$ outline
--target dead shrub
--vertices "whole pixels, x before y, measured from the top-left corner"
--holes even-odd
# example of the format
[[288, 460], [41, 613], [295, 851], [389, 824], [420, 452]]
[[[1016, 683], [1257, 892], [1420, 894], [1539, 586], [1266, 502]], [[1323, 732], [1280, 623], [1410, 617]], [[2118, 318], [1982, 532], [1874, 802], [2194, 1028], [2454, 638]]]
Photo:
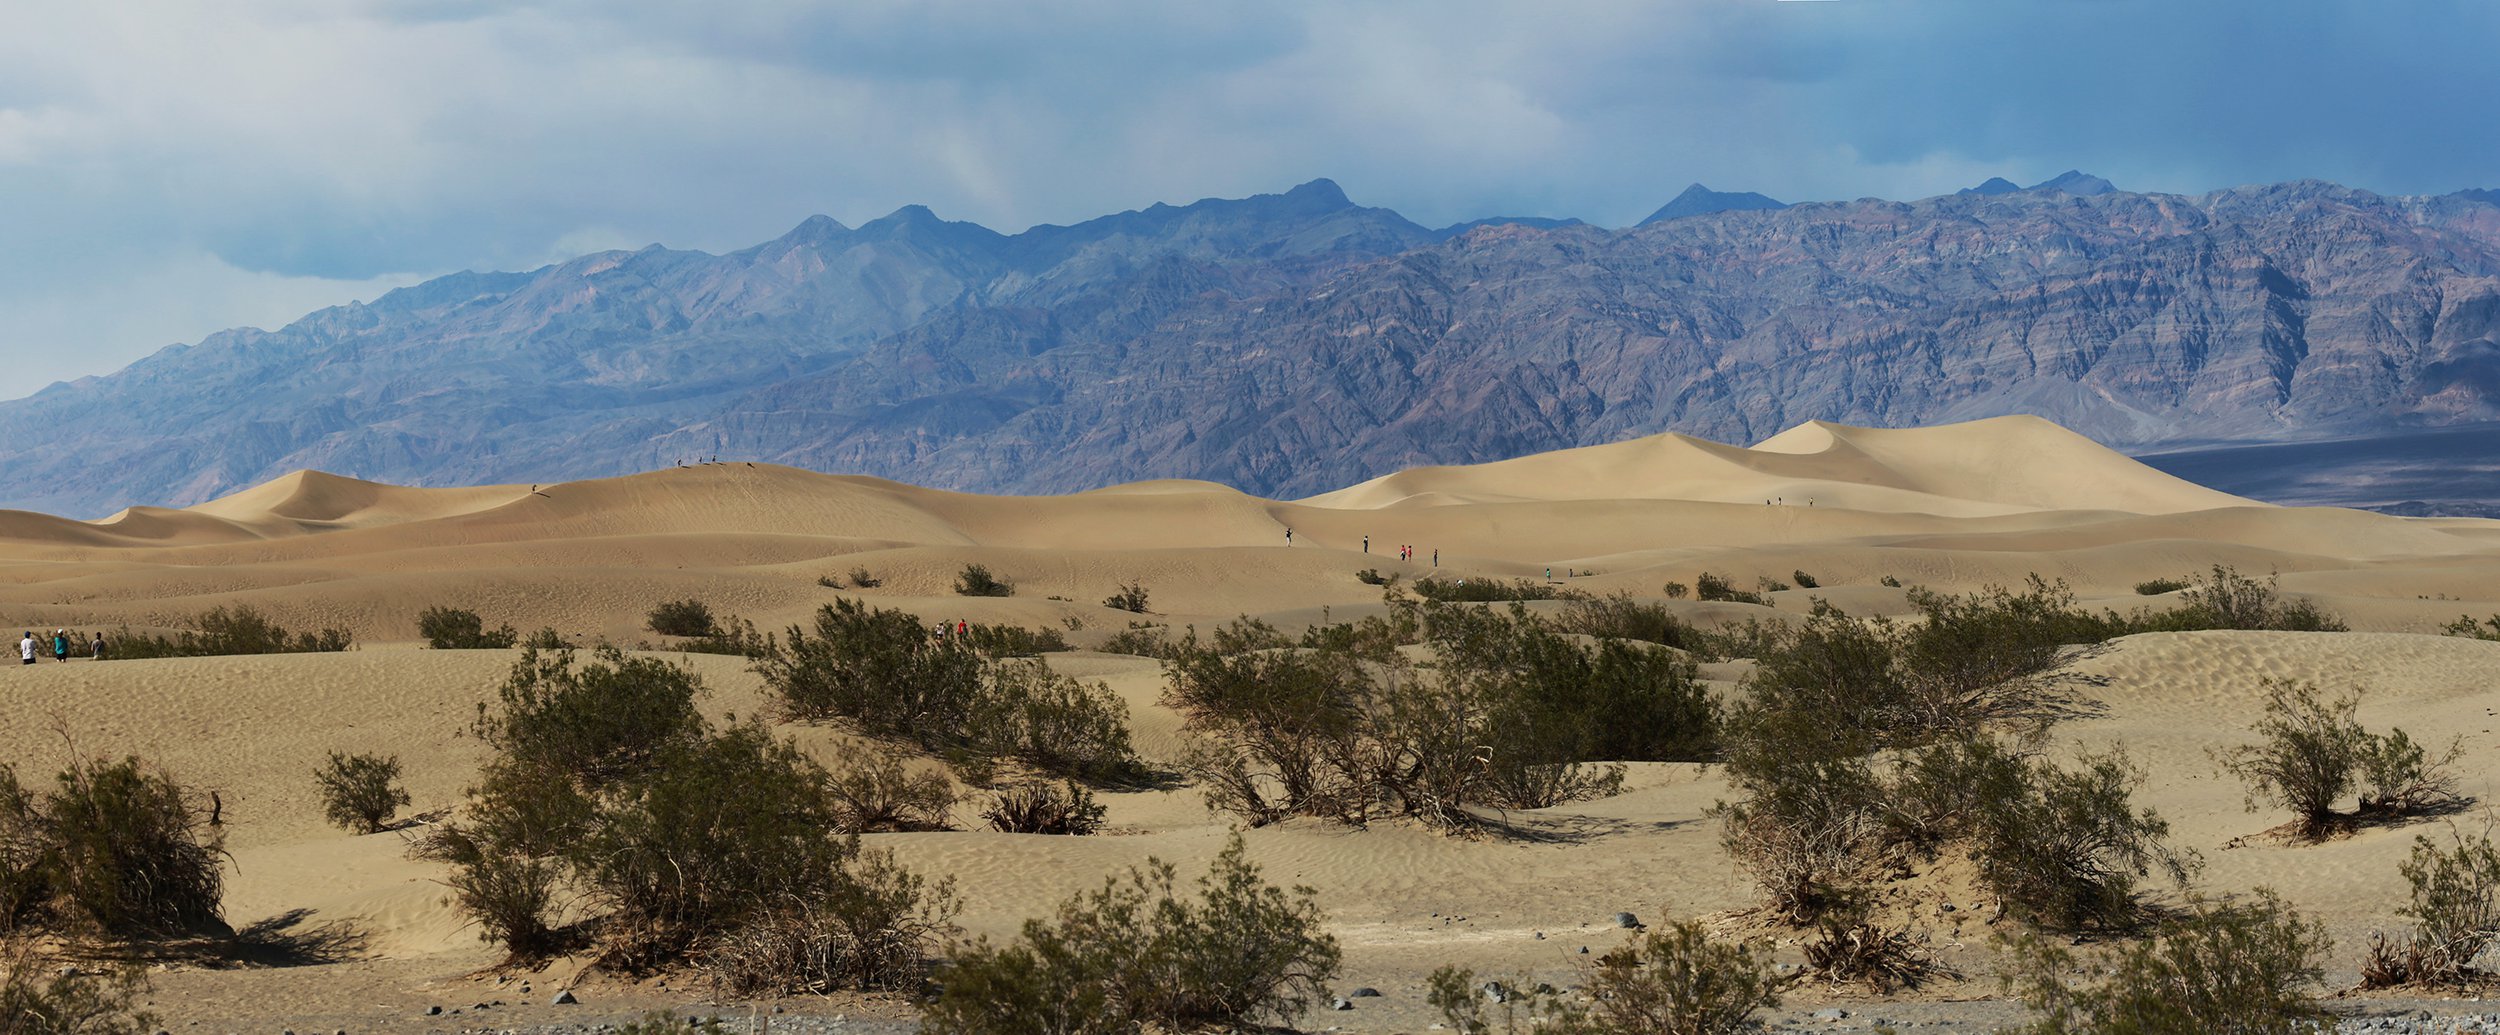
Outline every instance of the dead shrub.
[[1063, 835], [1086, 835], [1096, 833], [1102, 826], [1106, 809], [1097, 802], [1089, 789], [1073, 782], [1056, 783], [1032, 781], [1011, 785], [993, 793], [982, 815], [996, 831], [1011, 833]]

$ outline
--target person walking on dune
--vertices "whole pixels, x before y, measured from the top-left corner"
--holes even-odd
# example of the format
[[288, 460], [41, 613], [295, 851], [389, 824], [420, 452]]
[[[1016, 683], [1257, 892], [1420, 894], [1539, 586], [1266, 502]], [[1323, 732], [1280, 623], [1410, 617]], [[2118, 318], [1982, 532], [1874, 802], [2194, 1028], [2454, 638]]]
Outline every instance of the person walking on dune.
[[99, 630], [95, 635], [91, 647], [91, 656], [93, 660], [106, 660], [106, 641], [104, 636]]
[[36, 661], [36, 641], [30, 630], [24, 633], [19, 646], [23, 665], [33, 665]]
[[52, 638], [52, 650], [57, 662], [65, 663], [68, 659], [70, 642], [65, 629], [57, 629]]

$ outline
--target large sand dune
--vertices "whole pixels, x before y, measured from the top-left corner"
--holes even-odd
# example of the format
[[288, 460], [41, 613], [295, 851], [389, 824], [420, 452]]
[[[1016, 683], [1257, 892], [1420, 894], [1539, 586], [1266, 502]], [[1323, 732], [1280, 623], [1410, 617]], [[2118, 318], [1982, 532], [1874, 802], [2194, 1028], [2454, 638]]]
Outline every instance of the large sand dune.
[[[144, 755], [225, 796], [236, 863], [228, 913], [241, 923], [302, 909], [364, 930], [354, 959], [291, 973], [183, 971], [159, 976], [160, 1005], [175, 1021], [269, 1027], [271, 1018], [390, 1028], [426, 1003], [483, 998], [469, 973], [495, 958], [443, 903], [435, 868], [405, 860], [396, 836], [350, 837], [322, 825], [307, 774], [328, 750], [389, 750], [403, 757], [418, 811], [450, 807], [474, 776], [481, 746], [462, 731], [510, 663], [509, 653], [419, 651], [414, 615], [431, 604], [469, 607], [493, 622], [637, 644], [654, 603], [689, 596], [775, 629], [844, 594], [925, 617], [1061, 627], [1091, 645], [1138, 617], [1098, 604], [1125, 582], [1149, 588], [1156, 621], [1207, 626], [1246, 612], [1290, 625], [1379, 607], [1362, 568], [1443, 577], [1545, 578], [1651, 598], [1707, 569], [1750, 583], [1808, 571], [1824, 588], [1772, 594], [1777, 608], [1801, 611], [1816, 594], [1863, 613], [1906, 610], [1900, 583], [1960, 590], [2040, 575], [2067, 580], [2091, 603], [2135, 607], [2134, 583], [2222, 563], [2263, 574], [2345, 616], [2357, 634], [2183, 633], [2130, 638], [2088, 662], [2101, 712], [2058, 733], [2076, 748], [2124, 741], [2150, 776], [2145, 799], [2169, 815], [2218, 888], [2277, 887], [2336, 926], [2338, 974], [2349, 975], [2368, 926], [2392, 922], [2407, 831], [2376, 830], [2320, 848], [2223, 846], [2274, 821], [2241, 812], [2237, 786], [2215, 778], [2206, 749], [2239, 740], [2264, 677], [2298, 678], [2368, 691], [2365, 722], [2469, 739], [2468, 790], [2488, 796], [2500, 771], [2490, 714], [2500, 646], [2429, 635], [2457, 614], [2500, 611], [2500, 523], [2272, 507], [2180, 482], [2037, 419], [2008, 418], [1911, 431], [1805, 424], [1748, 449], [1670, 435], [1467, 467], [1413, 469], [1295, 502], [1258, 499], [1212, 483], [1161, 480], [1060, 497], [988, 498], [766, 465], [727, 462], [564, 484], [416, 490], [307, 471], [182, 511], [139, 507], [97, 523], [0, 512], [0, 621], [10, 630], [168, 628], [216, 605], [251, 605], [292, 626], [350, 628], [361, 646], [349, 654], [9, 666], [0, 679], [0, 757], [41, 775], [71, 752]], [[1703, 816], [1723, 785], [1694, 766], [1638, 766], [1624, 795], [1522, 818], [1548, 839], [1459, 841], [1396, 826], [1359, 832], [1299, 822], [1252, 832], [1253, 853], [1277, 876], [1315, 885], [1348, 948], [1347, 985], [1376, 985], [1390, 996], [1328, 1019], [1352, 1030], [1420, 1030], [1420, 978], [1443, 961], [1568, 978], [1580, 945], [1612, 945], [1614, 911], [1708, 913], [1744, 908], [1752, 898]], [[1199, 866], [1221, 846], [1226, 826], [1185, 789], [1110, 795], [1114, 835], [1066, 840], [971, 832], [879, 836], [912, 862], [960, 878], [971, 932], [1002, 936], [1055, 899], [1151, 854]], [[1080, 652], [1052, 662], [1127, 697], [1142, 751], [1169, 758], [1182, 746], [1154, 661]], [[715, 714], [756, 714], [761, 684], [735, 660], [691, 655]], [[1985, 934], [1966, 913], [1934, 918], [1950, 958], [1985, 964]], [[1012, 598], [959, 598], [949, 586], [966, 563], [983, 563], [1019, 586]], [[1674, 602], [1698, 622], [1742, 620], [1758, 607]], [[286, 998], [290, 982], [318, 988], [363, 1014]], [[848, 741], [830, 730], [794, 730], [811, 749], [838, 753]], [[830, 588], [858, 567], [883, 580], [872, 590]]]

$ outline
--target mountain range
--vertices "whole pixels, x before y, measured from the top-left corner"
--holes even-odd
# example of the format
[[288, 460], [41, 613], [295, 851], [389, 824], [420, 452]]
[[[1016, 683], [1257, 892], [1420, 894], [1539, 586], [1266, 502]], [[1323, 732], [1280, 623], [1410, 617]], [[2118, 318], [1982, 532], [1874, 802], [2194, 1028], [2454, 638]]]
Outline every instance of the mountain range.
[[418, 486], [543, 481], [623, 473], [717, 454], [985, 492], [1055, 493], [1159, 476], [1211, 479], [1270, 496], [1308, 494], [1417, 464], [1477, 462], [1670, 430], [1744, 443], [1811, 419], [1888, 427], [2034, 413], [2133, 452], [2366, 436], [2500, 419], [2500, 208], [2490, 192], [2399, 198], [2312, 180], [2191, 195], [2128, 192], [2079, 172], [2024, 190], [2001, 182], [1923, 201], [1782, 202], [1697, 186], [1635, 228], [1522, 216], [1429, 229], [1318, 180], [1279, 194], [1151, 208], [1009, 235], [910, 206], [856, 228], [817, 215], [777, 239], [723, 255], [660, 248], [604, 252], [522, 273], [460, 273], [310, 315], [279, 330], [235, 329], [0, 406], [0, 505], [91, 516], [133, 503], [188, 505], [304, 467]]

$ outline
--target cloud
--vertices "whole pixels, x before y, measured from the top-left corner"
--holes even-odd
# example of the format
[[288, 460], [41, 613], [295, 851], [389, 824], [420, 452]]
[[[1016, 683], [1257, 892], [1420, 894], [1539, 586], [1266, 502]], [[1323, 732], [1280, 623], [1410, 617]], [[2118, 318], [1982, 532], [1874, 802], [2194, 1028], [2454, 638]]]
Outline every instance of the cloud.
[[1996, 174], [2027, 182], [2080, 166], [2132, 187], [2182, 191], [2313, 175], [2401, 193], [2492, 183], [2500, 141], [2474, 130], [2500, 94], [2480, 52], [2500, 31], [2500, 7], [2467, 0], [2230, 5], [2121, 0], [1839, 0], [1833, 3], [1426, 0], [1009, 3], [1004, 0], [765, 0], [718, 6], [651, 0], [137, 0], [123, 4], [32, 5], [0, 42], [0, 361], [71, 354], [91, 368], [234, 322], [284, 322], [276, 306], [352, 297], [372, 284], [462, 268], [527, 268], [593, 245], [740, 248], [821, 211], [856, 224], [911, 202], [1008, 230], [1146, 205], [1275, 190], [1320, 175], [1429, 224], [1513, 212], [1631, 223], [1692, 181], [1795, 200], [1937, 194]]

